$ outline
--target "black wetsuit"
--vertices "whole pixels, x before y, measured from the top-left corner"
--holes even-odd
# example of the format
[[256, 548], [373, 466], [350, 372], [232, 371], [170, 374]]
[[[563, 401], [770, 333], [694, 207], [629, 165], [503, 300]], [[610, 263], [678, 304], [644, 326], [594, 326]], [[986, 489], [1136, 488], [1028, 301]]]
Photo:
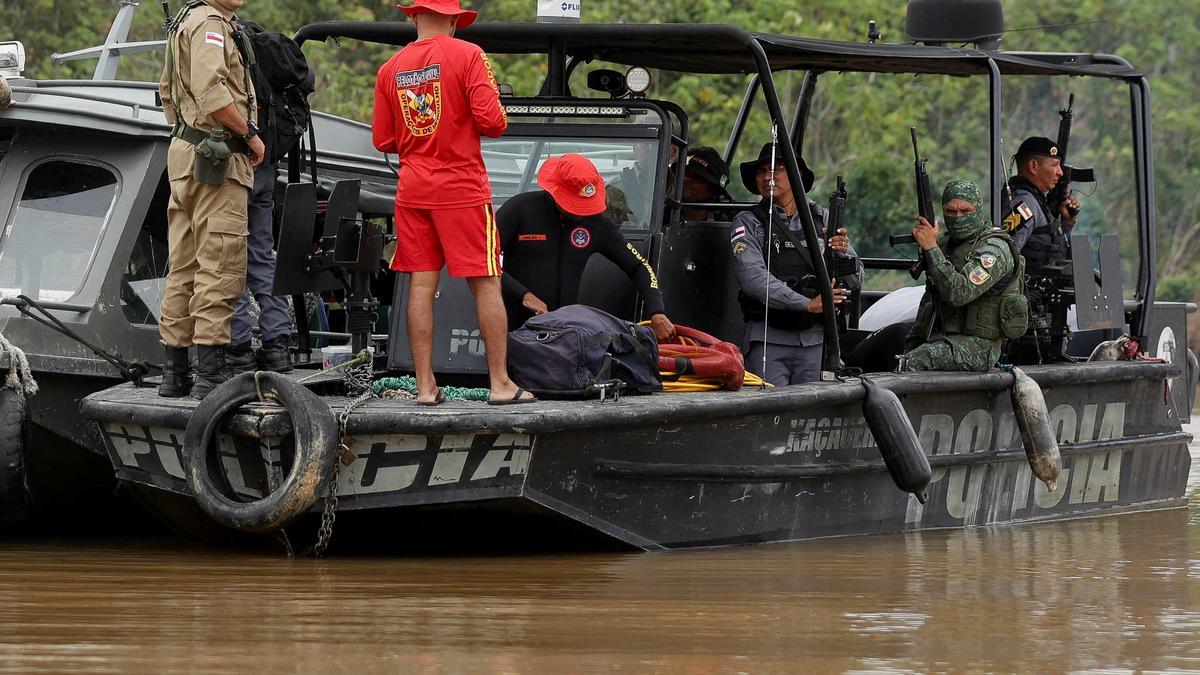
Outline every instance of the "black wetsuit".
[[636, 283], [645, 302], [646, 317], [665, 312], [656, 274], [644, 257], [630, 244], [607, 216], [601, 215], [570, 220], [561, 216], [549, 192], [540, 190], [518, 195], [508, 200], [496, 213], [503, 255], [502, 287], [510, 330], [520, 326], [532, 313], [523, 307], [522, 301], [526, 292], [530, 292], [547, 304], [549, 310], [577, 303], [581, 278], [590, 255], [597, 253], [612, 261]]

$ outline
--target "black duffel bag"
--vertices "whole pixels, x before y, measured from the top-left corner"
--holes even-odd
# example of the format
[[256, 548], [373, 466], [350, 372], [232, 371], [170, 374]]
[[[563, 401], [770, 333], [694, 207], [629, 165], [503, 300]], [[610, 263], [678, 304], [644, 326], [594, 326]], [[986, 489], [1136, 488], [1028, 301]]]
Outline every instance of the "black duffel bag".
[[507, 354], [509, 375], [519, 385], [541, 398], [585, 398], [599, 395], [603, 392], [615, 393], [614, 388], [629, 393], [645, 393], [661, 391], [662, 385], [657, 363], [658, 347], [652, 330], [617, 318], [601, 310], [583, 305], [570, 305], [527, 320], [522, 327], [509, 333]]

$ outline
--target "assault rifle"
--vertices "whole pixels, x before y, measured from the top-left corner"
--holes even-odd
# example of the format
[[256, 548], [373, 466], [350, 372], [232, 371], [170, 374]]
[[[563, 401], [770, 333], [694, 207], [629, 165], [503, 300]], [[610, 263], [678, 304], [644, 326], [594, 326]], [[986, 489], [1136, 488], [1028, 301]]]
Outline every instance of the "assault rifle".
[[[914, 154], [914, 174], [918, 213], [923, 218], [932, 226], [936, 226], [935, 214], [933, 210], [933, 199], [929, 175], [926, 168], [926, 159], [921, 157], [918, 146], [917, 135], [915, 128], [910, 128]], [[925, 333], [922, 337], [924, 342], [928, 342], [933, 332], [935, 323], [941, 325], [940, 308], [940, 301], [937, 290], [926, 275], [926, 293], [931, 297], [933, 314], [925, 329]], [[918, 260], [909, 270], [912, 277], [916, 280], [926, 269], [924, 251], [918, 251]]]
[[[1095, 182], [1095, 177], [1093, 168], [1081, 168], [1073, 167], [1067, 164], [1068, 151], [1073, 121], [1073, 105], [1074, 95], [1070, 93], [1067, 108], [1059, 111], [1060, 120], [1057, 138], [1058, 154], [1061, 164], [1062, 176], [1049, 194], [1047, 201], [1052, 213], [1057, 212], [1059, 207], [1070, 195], [1070, 182]], [[1079, 209], [1068, 206], [1068, 212], [1071, 218], [1078, 216]]]
[[857, 263], [854, 258], [838, 256], [829, 245], [830, 240], [844, 227], [847, 196], [846, 186], [841, 175], [836, 177], [836, 187], [830, 197], [826, 227], [825, 248], [825, 256], [827, 269], [833, 277], [839, 279], [857, 273]]
[[[915, 159], [914, 168], [918, 214], [927, 220], [931, 225], [935, 225], [935, 217], [932, 202], [932, 190], [928, 173], [926, 167], [926, 159], [921, 158], [918, 147], [917, 136], [915, 128], [910, 128]], [[922, 251], [918, 251], [918, 258], [915, 264], [908, 270], [913, 279], [919, 279], [925, 268], [925, 263]], [[889, 242], [891, 246], [915, 243], [915, 237], [910, 234], [889, 236]]]
[[[933, 199], [929, 175], [926, 168], [927, 160], [921, 157], [919, 152], [917, 134], [915, 128], [910, 128], [910, 132], [914, 151], [914, 175], [918, 214], [927, 221], [931, 226], [935, 226], [936, 216], [933, 210]], [[925, 270], [925, 259], [922, 251], [918, 251], [918, 261], [908, 270], [913, 279], [918, 279]]]
[[[824, 255], [827, 270], [839, 285], [845, 277], [854, 275], [858, 269], [856, 258], [837, 255], [830, 245], [832, 238], [837, 235], [844, 226], [847, 197], [846, 185], [841, 175], [837, 175], [836, 180], [836, 186], [830, 197], [826, 222], [825, 242]], [[844, 319], [846, 315], [846, 310], [843, 305], [836, 308], [840, 319]]]

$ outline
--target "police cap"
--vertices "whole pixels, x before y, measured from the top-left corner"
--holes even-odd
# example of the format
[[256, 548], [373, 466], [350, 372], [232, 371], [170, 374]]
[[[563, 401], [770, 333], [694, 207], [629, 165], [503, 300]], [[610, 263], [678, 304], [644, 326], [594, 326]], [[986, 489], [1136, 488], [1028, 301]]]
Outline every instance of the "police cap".
[[1059, 158], [1060, 152], [1056, 143], [1050, 139], [1045, 137], [1029, 137], [1022, 142], [1015, 155], [1018, 160], [1040, 156]]
[[720, 195], [729, 198], [726, 188], [729, 180], [729, 166], [715, 149], [707, 146], [689, 149], [685, 162], [685, 176], [690, 174], [714, 186]]

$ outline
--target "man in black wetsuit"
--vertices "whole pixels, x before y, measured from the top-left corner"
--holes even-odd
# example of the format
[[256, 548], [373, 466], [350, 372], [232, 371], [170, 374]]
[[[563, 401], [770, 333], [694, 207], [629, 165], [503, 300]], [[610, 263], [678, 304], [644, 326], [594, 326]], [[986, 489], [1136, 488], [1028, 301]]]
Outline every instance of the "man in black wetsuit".
[[538, 172], [538, 183], [544, 189], [517, 195], [507, 201], [496, 213], [503, 259], [502, 288], [511, 331], [530, 317], [578, 302], [580, 281], [586, 264], [591, 255], [598, 253], [616, 264], [636, 283], [645, 302], [653, 330], [660, 341], [674, 336], [676, 330], [665, 314], [657, 276], [647, 261], [604, 213], [606, 206], [605, 184], [595, 166], [585, 157], [574, 153], [548, 159]]

